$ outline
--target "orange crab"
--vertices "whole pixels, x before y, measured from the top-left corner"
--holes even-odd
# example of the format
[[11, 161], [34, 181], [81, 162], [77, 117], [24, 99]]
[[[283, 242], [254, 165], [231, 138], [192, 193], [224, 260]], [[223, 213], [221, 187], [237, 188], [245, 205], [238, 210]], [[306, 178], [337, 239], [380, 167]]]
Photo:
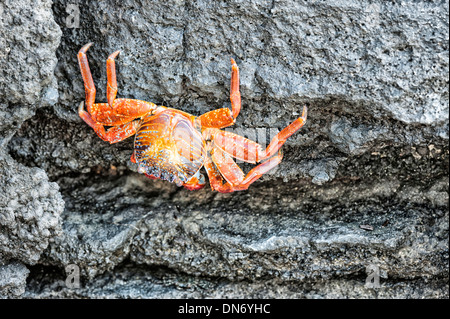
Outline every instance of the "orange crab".
[[[114, 144], [135, 134], [134, 151], [130, 160], [138, 165], [138, 171], [153, 179], [163, 179], [191, 190], [202, 189], [206, 183], [200, 169], [204, 166], [212, 189], [223, 193], [245, 190], [260, 177], [281, 162], [282, 158], [281, 148], [288, 138], [304, 125], [307, 115], [307, 107], [303, 108], [302, 116], [286, 127], [274, 137], [266, 149], [257, 143], [234, 133], [220, 130], [234, 124], [241, 107], [241, 98], [239, 90], [239, 70], [235, 61], [231, 59], [232, 66], [230, 96], [232, 110], [225, 108], [213, 110], [197, 117], [176, 109], [158, 106], [153, 103], [134, 99], [116, 98], [117, 90], [115, 59], [120, 51], [116, 51], [109, 56], [106, 63], [107, 71], [107, 103], [95, 103], [96, 91], [87, 58], [86, 52], [93, 43], [88, 43], [79, 50], [78, 59], [85, 88], [85, 102], [87, 111], [84, 110], [84, 102], [81, 102], [78, 110], [79, 116], [104, 140]], [[245, 175], [232, 158], [255, 164], [262, 162]], [[105, 126], [111, 127], [105, 131]]]

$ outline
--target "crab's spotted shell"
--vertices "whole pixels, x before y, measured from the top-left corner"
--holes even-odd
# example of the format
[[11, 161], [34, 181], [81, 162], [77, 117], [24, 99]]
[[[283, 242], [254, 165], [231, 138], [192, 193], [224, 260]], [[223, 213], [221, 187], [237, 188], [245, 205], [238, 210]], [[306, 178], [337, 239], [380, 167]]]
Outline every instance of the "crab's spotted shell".
[[194, 128], [189, 118], [172, 110], [168, 109], [155, 115], [149, 115], [142, 119], [141, 125], [135, 136], [135, 159], [139, 166], [137, 171], [146, 175], [151, 178], [158, 178], [172, 182], [180, 186], [196, 174], [202, 166], [205, 158], [205, 150], [201, 134]]

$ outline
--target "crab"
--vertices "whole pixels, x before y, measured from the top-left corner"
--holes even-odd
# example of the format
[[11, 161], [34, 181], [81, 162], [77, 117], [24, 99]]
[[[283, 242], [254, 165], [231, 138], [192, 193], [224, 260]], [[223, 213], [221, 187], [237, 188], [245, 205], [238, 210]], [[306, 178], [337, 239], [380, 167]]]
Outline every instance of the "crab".
[[[162, 179], [191, 190], [199, 190], [207, 184], [200, 170], [204, 166], [212, 190], [224, 193], [247, 190], [250, 185], [281, 162], [283, 155], [281, 149], [286, 140], [304, 125], [307, 117], [307, 107], [303, 107], [302, 115], [276, 135], [265, 149], [259, 144], [242, 136], [221, 129], [234, 125], [241, 108], [241, 97], [239, 89], [239, 69], [234, 59], [231, 59], [231, 83], [230, 92], [231, 108], [222, 108], [213, 110], [199, 116], [195, 116], [180, 110], [157, 105], [153, 103], [135, 99], [117, 98], [117, 86], [115, 60], [120, 51], [116, 51], [109, 56], [106, 62], [107, 78], [107, 103], [95, 103], [96, 90], [90, 70], [86, 53], [92, 43], [88, 43], [80, 49], [77, 56], [85, 89], [85, 100], [80, 103], [78, 110], [79, 115], [95, 132], [103, 140], [112, 143], [116, 143], [134, 135], [134, 150], [130, 159], [133, 163], [137, 163], [137, 171], [152, 179]], [[232, 158], [258, 165], [245, 174]]]

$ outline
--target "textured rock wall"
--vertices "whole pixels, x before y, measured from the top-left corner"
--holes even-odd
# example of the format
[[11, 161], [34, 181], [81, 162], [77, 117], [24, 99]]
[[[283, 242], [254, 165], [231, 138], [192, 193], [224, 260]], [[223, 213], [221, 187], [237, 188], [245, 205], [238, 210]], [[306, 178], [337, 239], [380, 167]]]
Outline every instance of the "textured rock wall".
[[[0, 84], [0, 296], [36, 298], [59, 297], [149, 297], [396, 298], [448, 298], [448, 73], [448, 2], [318, 1], [70, 1], [0, 2], [0, 62], [3, 66]], [[198, 115], [229, 104], [230, 56], [236, 59], [241, 71], [242, 110], [233, 130], [264, 143], [299, 115], [304, 104], [309, 106], [308, 123], [285, 144], [283, 163], [244, 192], [217, 194], [207, 188], [193, 193], [163, 181], [153, 181], [139, 175], [129, 159], [133, 145], [132, 138], [114, 145], [101, 141], [76, 113], [77, 104], [84, 99], [84, 89], [76, 58], [77, 50], [87, 42], [95, 42], [87, 53], [97, 90], [97, 101], [105, 101], [106, 74], [104, 61], [111, 52], [122, 50], [117, 60], [119, 97], [143, 99]], [[70, 264], [80, 268], [81, 287], [67, 287], [65, 269]], [[379, 268], [381, 288], [366, 288], [367, 267]]]
[[57, 62], [56, 51], [62, 34], [59, 26], [54, 20], [50, 1], [1, 1], [0, 6], [0, 61], [2, 72], [0, 76], [0, 297], [20, 297], [25, 291], [25, 280], [30, 272], [26, 267], [36, 264], [51, 240], [61, 233], [61, 221], [60, 216], [64, 209], [64, 204], [57, 184], [49, 181], [45, 171], [33, 165], [23, 165], [9, 156], [7, 146], [13, 136], [25, 121], [34, 116], [36, 109], [56, 104], [58, 96], [58, 88], [54, 70]]

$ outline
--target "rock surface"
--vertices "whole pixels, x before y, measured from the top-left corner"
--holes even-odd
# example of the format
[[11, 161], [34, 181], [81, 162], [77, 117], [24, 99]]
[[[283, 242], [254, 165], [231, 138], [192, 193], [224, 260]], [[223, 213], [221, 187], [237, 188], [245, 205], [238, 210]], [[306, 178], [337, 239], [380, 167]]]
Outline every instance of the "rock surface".
[[6, 265], [0, 265], [0, 299], [9, 298], [17, 298], [23, 295], [25, 291], [26, 279], [30, 272], [24, 264], [13, 262]]
[[[0, 4], [0, 32], [11, 50], [0, 49], [0, 62], [7, 67], [0, 77], [0, 264], [0, 296], [35, 298], [369, 298], [448, 298], [448, 177], [449, 169], [448, 122], [448, 3], [428, 1], [395, 3], [355, 1], [193, 1], [171, 0], [162, 2], [130, 1], [56, 1], [40, 1], [15, 7], [8, 2]], [[163, 181], [152, 181], [136, 173], [136, 168], [129, 160], [133, 146], [132, 138], [113, 145], [101, 141], [75, 112], [85, 95], [76, 57], [77, 50], [87, 42], [95, 42], [87, 53], [97, 90], [97, 101], [105, 101], [106, 74], [104, 61], [111, 52], [122, 50], [117, 59], [119, 97], [144, 99], [198, 115], [229, 104], [230, 56], [236, 59], [241, 71], [242, 111], [232, 129], [263, 144], [300, 114], [303, 104], [309, 106], [308, 123], [285, 144], [283, 162], [244, 193], [216, 194], [207, 187], [194, 193]], [[67, 287], [65, 268], [74, 264], [80, 272], [81, 288]], [[369, 288], [364, 284], [373, 266], [379, 272], [380, 288]]]
[[58, 98], [57, 82], [54, 71], [57, 62], [56, 51], [62, 34], [60, 28], [54, 19], [50, 1], [1, 1], [0, 6], [0, 63], [2, 67], [0, 78], [0, 297], [20, 297], [25, 291], [26, 279], [29, 273], [27, 266], [36, 264], [44, 250], [52, 239], [61, 232], [60, 214], [65, 209], [57, 183], [49, 182], [45, 171], [37, 167], [27, 167], [10, 157], [6, 152], [7, 144], [23, 123], [35, 114], [36, 109], [55, 104]]
[[17, 260], [29, 264], [35, 264], [39, 259], [42, 252], [48, 246], [48, 242], [60, 233], [61, 229], [60, 215], [64, 208], [64, 203], [59, 192], [58, 184], [49, 182], [45, 173], [42, 169], [25, 167], [8, 157], [4, 158], [0, 154], [0, 174], [2, 178], [2, 184], [0, 184], [0, 264], [8, 260]]
[[32, 2], [23, 0], [15, 1], [6, 0], [0, 3], [0, 63], [2, 67], [2, 74], [0, 78], [0, 117], [1, 121], [0, 128], [0, 148], [3, 148], [20, 125], [32, 116], [37, 107], [56, 104], [58, 98], [58, 87], [54, 71], [57, 61], [55, 52], [60, 43], [61, 33], [60, 28], [53, 18], [53, 13], [51, 9], [51, 1], [37, 0]]

